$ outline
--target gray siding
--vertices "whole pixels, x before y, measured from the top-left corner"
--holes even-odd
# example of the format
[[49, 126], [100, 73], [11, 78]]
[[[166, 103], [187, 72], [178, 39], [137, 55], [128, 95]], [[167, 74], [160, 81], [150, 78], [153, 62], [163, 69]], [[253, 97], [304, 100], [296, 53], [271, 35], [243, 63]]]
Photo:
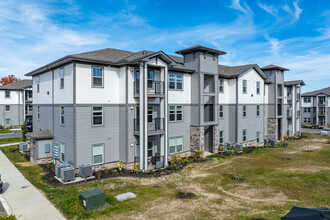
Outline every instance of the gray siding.
[[48, 129], [52, 131], [53, 133], [53, 107], [50, 105], [39, 105], [40, 106], [40, 118], [38, 121], [37, 116], [37, 105], [33, 105], [33, 129], [34, 133], [36, 131]]
[[10, 107], [10, 112], [6, 112], [6, 105], [4, 104], [0, 104], [0, 125], [6, 125], [6, 119], [10, 119], [11, 121], [11, 122], [10, 126], [23, 124], [23, 112], [24, 108], [23, 105], [13, 104], [9, 105]]

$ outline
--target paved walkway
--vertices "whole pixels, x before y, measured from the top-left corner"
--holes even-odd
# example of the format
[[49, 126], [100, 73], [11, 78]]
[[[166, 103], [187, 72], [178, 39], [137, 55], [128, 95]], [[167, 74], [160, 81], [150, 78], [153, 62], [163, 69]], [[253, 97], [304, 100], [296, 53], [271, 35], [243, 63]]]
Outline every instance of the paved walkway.
[[57, 209], [25, 178], [11, 162], [7, 158], [0, 150], [0, 172], [2, 175], [2, 180], [4, 183], [4, 191], [2, 195], [8, 203], [14, 214], [18, 220], [22, 219], [27, 220], [34, 220], [38, 219], [57, 220], [65, 219]]
[[0, 145], [0, 147], [10, 146], [14, 145], [18, 145], [21, 143], [19, 142], [15, 143], [4, 144]]

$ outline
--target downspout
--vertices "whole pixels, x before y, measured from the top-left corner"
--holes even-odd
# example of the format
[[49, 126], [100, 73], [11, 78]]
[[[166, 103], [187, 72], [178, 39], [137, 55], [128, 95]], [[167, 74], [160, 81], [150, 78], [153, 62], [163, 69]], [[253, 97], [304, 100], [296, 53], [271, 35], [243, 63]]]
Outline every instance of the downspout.
[[21, 109], [20, 104], [20, 97], [21, 95], [19, 89], [18, 92], [18, 125], [20, 125], [20, 107]]
[[235, 113], [235, 143], [238, 143], [238, 77], [234, 77], [236, 78], [236, 98]]

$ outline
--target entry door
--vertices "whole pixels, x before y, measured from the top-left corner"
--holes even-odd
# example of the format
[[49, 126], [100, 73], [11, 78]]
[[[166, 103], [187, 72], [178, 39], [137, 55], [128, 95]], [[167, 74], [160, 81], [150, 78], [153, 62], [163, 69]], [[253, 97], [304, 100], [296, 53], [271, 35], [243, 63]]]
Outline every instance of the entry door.
[[213, 152], [213, 126], [207, 126], [209, 127], [205, 127], [204, 142], [204, 147], [205, 151], [212, 152]]
[[154, 111], [154, 106], [150, 105], [148, 107], [147, 117], [148, 119], [148, 131], [154, 131], [155, 129]]

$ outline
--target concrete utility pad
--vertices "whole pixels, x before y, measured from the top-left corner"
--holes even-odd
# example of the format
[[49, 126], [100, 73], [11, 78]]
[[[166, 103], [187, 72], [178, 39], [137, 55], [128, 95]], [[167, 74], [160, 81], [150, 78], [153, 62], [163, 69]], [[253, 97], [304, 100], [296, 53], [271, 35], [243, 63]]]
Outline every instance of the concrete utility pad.
[[131, 192], [127, 192], [129, 193], [126, 193], [115, 196], [119, 201], [123, 201], [134, 198], [137, 196], [133, 193]]

